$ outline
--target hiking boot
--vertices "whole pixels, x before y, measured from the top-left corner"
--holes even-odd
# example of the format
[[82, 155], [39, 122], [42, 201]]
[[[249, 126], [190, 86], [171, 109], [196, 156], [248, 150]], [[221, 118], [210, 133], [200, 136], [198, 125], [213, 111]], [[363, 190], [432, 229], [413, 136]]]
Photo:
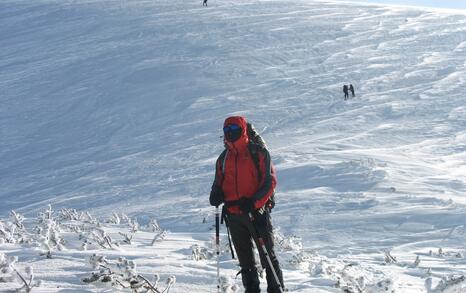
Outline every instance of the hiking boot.
[[257, 271], [256, 267], [251, 269], [241, 269], [242, 281], [245, 289], [245, 293], [260, 293], [260, 283], [258, 277]]

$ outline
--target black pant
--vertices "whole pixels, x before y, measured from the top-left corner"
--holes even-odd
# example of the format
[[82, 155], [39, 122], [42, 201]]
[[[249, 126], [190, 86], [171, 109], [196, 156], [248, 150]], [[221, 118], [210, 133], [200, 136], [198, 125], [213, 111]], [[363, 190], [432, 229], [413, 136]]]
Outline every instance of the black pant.
[[[253, 248], [253, 241], [251, 233], [252, 223], [255, 225], [259, 234], [263, 239], [276, 273], [281, 284], [283, 284], [283, 279], [282, 272], [275, 254], [274, 249], [273, 231], [271, 222], [270, 213], [267, 211], [262, 214], [254, 212], [255, 221], [251, 223], [248, 215], [228, 215], [229, 223], [229, 227], [235, 249], [237, 253], [240, 264], [243, 284], [245, 288], [245, 293], [256, 293], [260, 292], [259, 281], [255, 264], [255, 260]], [[279, 285], [276, 282], [273, 274], [264, 255], [260, 246], [256, 243], [259, 250], [260, 259], [262, 266], [266, 268], [267, 290], [268, 293], [280, 293]]]

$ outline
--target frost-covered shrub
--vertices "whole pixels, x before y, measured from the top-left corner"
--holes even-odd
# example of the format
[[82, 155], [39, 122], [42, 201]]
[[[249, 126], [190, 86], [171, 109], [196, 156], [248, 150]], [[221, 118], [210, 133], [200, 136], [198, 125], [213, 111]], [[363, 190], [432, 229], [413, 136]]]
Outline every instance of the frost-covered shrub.
[[0, 272], [1, 274], [0, 279], [0, 283], [6, 283], [11, 282], [14, 280], [14, 276], [11, 274], [13, 273], [13, 269], [12, 265], [16, 262], [17, 258], [11, 257], [6, 256], [4, 253], [0, 253]]
[[16, 213], [13, 209], [10, 213], [10, 218], [13, 224], [19, 229], [23, 230], [24, 228], [24, 223], [23, 225], [24, 217], [25, 216], [21, 216], [23, 215]]
[[311, 262], [309, 265], [309, 271], [311, 276], [318, 276], [324, 273], [324, 264], [323, 260], [321, 260], [317, 262]]
[[303, 246], [300, 238], [294, 235], [285, 236], [278, 231], [274, 231], [275, 242], [277, 247], [280, 252], [281, 263], [283, 263], [285, 267], [289, 267], [293, 269], [305, 269], [310, 267], [310, 263], [318, 263], [321, 259], [312, 253], [306, 252], [303, 250]]
[[396, 257], [392, 256], [390, 251], [388, 250], [383, 253], [385, 253], [385, 257], [384, 259], [386, 264], [390, 264], [397, 263], [397, 261]]
[[152, 246], [156, 244], [155, 243], [159, 242], [165, 239], [165, 238], [167, 234], [167, 232], [165, 231], [161, 231], [157, 233], [154, 237], [151, 243]]
[[34, 228], [34, 232], [36, 232], [36, 239], [38, 244], [44, 252], [41, 254], [47, 256], [47, 258], [51, 258], [54, 250], [60, 251], [64, 249], [65, 245], [65, 241], [61, 234], [61, 229], [60, 224], [53, 216], [54, 212], [52, 209], [51, 205], [49, 205], [47, 210], [39, 214], [38, 225]]
[[346, 264], [341, 268], [338, 264], [332, 268], [331, 273], [327, 270], [327, 275], [337, 279], [336, 287], [342, 289], [343, 292], [352, 293], [394, 293], [395, 284], [393, 280], [379, 275], [369, 270], [365, 270], [356, 263], [351, 262]]
[[[104, 223], [95, 218], [88, 212], [80, 212], [74, 209], [62, 209], [58, 212], [53, 211], [51, 204], [35, 219], [28, 219], [12, 210], [8, 219], [0, 219], [0, 244], [14, 244], [20, 246], [26, 244], [32, 244], [39, 247], [43, 250], [42, 255], [52, 258], [54, 252], [65, 249], [65, 244], [70, 245], [70, 249], [105, 249], [120, 250], [120, 242], [131, 245], [136, 232], [141, 231], [155, 233], [152, 245], [164, 239], [167, 234], [153, 218], [147, 225], [140, 226], [136, 219], [132, 219], [124, 214], [113, 214], [112, 220]], [[103, 257], [94, 256], [88, 260], [96, 270], [91, 276], [85, 279], [88, 283], [98, 282], [119, 289], [128, 289], [134, 292], [158, 292], [156, 288], [159, 283], [160, 277], [156, 274], [150, 280], [137, 273], [135, 262], [121, 257], [115, 261], [109, 261]], [[18, 270], [15, 266], [18, 258], [0, 253], [0, 283], [6, 283], [0, 287], [25, 292], [30, 292], [34, 286], [39, 286], [39, 282], [34, 282], [34, 271], [32, 266], [21, 265], [22, 270]], [[166, 279], [163, 292], [169, 292], [170, 288], [174, 286], [176, 278], [172, 276]], [[112, 231], [112, 236], [119, 239], [113, 240], [108, 231]], [[117, 231], [128, 228], [129, 232]], [[78, 245], [82, 240], [82, 246]]]
[[84, 222], [89, 219], [86, 213], [82, 212], [78, 212], [77, 210], [73, 209], [62, 208], [59, 213], [59, 220], [62, 221], [73, 221]]
[[220, 292], [225, 293], [235, 293], [240, 292], [240, 288], [234, 281], [229, 278], [225, 276], [220, 276], [219, 283], [220, 288]]
[[[196, 244], [191, 246], [191, 255], [193, 259], [198, 261], [201, 260], [208, 260], [216, 257], [217, 246], [216, 244], [215, 237], [212, 237], [207, 247], [202, 247]], [[220, 242], [219, 251], [219, 255], [227, 254], [232, 255], [231, 250], [230, 243], [227, 236], [223, 236], [225, 237], [221, 237]]]
[[192, 258], [197, 261], [202, 260], [210, 259], [212, 257], [212, 253], [206, 248], [204, 247], [200, 247], [200, 246], [196, 244], [191, 246], [192, 254]]
[[113, 211], [112, 216], [107, 222], [107, 223], [120, 224], [121, 220], [119, 215], [115, 212], [114, 213]]
[[155, 219], [151, 219], [145, 228], [147, 230], [145, 231], [154, 232], [162, 232], [163, 230]]
[[131, 229], [131, 232], [135, 233], [139, 231], [140, 226], [137, 220], [138, 219], [130, 219], [128, 223]]
[[160, 291], [157, 288], [160, 279], [159, 275], [155, 274], [152, 282], [142, 275], [138, 274], [135, 262], [131, 260], [121, 257], [114, 261], [107, 260], [104, 256], [99, 256], [95, 254], [88, 258], [88, 262], [97, 272], [92, 272], [91, 276], [82, 279], [83, 282], [88, 283], [103, 283], [119, 289], [126, 289], [131, 290], [131, 292], [169, 292], [170, 288], [172, 288], [176, 282], [176, 276], [169, 276], [166, 281], [166, 287], [164, 290]]
[[23, 291], [27, 292], [31, 292], [32, 288], [40, 286], [41, 281], [35, 281], [34, 278], [33, 268], [30, 266], [25, 267], [25, 274], [20, 273], [15, 266], [18, 261], [18, 258], [14, 256], [7, 256], [0, 252], [0, 283], [15, 283], [11, 285], [16, 288], [15, 292], [19, 292]]
[[132, 244], [132, 240], [134, 236], [135, 233], [130, 233], [130, 234], [119, 232], [120, 235], [124, 237], [123, 242], [127, 244]]
[[277, 232], [273, 235], [275, 235], [275, 241], [282, 251], [292, 251], [301, 252], [303, 248], [303, 246], [300, 238], [294, 235], [286, 236], [285, 236], [278, 232]]
[[0, 221], [0, 244], [8, 243], [11, 244], [18, 244], [31, 243], [31, 235], [27, 231], [25, 227], [24, 220], [24, 216], [15, 212], [16, 211], [11, 211], [9, 220]]
[[0, 221], [0, 239], [1, 243], [12, 243], [12, 244], [16, 243], [16, 240], [14, 236], [15, 228], [15, 227], [8, 223], [3, 223], [5, 222]]
[[81, 239], [84, 239], [83, 248], [87, 248], [88, 245], [94, 245], [96, 249], [97, 248], [111, 249], [115, 249], [119, 247], [119, 242], [115, 241], [107, 234], [103, 228], [99, 227], [94, 227], [89, 231], [80, 235]]
[[395, 291], [394, 288], [394, 284], [393, 280], [389, 279], [386, 279], [382, 280], [373, 285], [366, 286], [364, 292], [370, 293], [374, 293], [385, 292], [391, 293]]
[[460, 293], [465, 292], [466, 288], [466, 276], [462, 275], [460, 276], [447, 276], [442, 278], [435, 288], [432, 288], [432, 278], [430, 277], [425, 280], [425, 287], [427, 291], [425, 292], [430, 293], [439, 293], [443, 292], [452, 293]]

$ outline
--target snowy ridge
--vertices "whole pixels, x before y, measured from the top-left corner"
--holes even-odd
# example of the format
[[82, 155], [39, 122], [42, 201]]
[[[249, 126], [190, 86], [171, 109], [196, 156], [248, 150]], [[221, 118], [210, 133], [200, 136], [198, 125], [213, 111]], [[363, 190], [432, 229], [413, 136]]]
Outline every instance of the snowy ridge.
[[[280, 250], [287, 286], [295, 292], [382, 292], [387, 288], [400, 292], [461, 292], [465, 286], [461, 279], [466, 269], [465, 249], [466, 125], [464, 99], [466, 84], [466, 17], [460, 12], [323, 1], [210, 1], [207, 9], [197, 2], [120, 0], [43, 0], [35, 2], [8, 0], [0, 2], [0, 102], [0, 219], [8, 227], [10, 209], [32, 220], [51, 203], [54, 209], [70, 208], [107, 218], [121, 212], [145, 225], [154, 217], [169, 233], [156, 252], [150, 244], [153, 236], [138, 232], [134, 237], [141, 245], [116, 253], [101, 252], [97, 246], [95, 252], [132, 259], [144, 274], [176, 275], [175, 292], [215, 292], [215, 261], [210, 258], [195, 260], [191, 258], [193, 244], [209, 252], [213, 211], [207, 199], [213, 175], [213, 165], [222, 148], [221, 127], [225, 116], [241, 113], [253, 122], [269, 145], [278, 175], [277, 206], [273, 213], [274, 223], [286, 240], [295, 235], [298, 243], [291, 251]], [[44, 281], [31, 292], [70, 290], [78, 292], [100, 292], [107, 289], [81, 283], [86, 262], [74, 246], [50, 260], [31, 247], [6, 241], [0, 245], [0, 253], [18, 257], [18, 263], [33, 267], [35, 278]], [[238, 268], [226, 249], [222, 255], [222, 272], [232, 285], [240, 283], [233, 278]], [[355, 84], [356, 97], [345, 102], [341, 90], [344, 83]], [[108, 226], [120, 240], [127, 227]]]
[[434, 1], [412, 0], [357, 0], [353, 1], [341, 0], [321, 0], [325, 3], [333, 2], [339, 4], [343, 3], [347, 4], [358, 5], [364, 4], [365, 5], [378, 6], [383, 8], [390, 7], [401, 8], [405, 9], [422, 10], [429, 12], [430, 11], [435, 11], [436, 13], [455, 14], [466, 14], [465, 10], [466, 6], [462, 3], [454, 1]]

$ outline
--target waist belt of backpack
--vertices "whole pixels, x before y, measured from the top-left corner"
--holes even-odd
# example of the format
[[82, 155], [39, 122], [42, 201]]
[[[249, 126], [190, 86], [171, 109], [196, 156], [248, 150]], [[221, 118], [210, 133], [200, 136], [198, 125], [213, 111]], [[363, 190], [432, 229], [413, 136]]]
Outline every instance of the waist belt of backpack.
[[227, 230], [228, 239], [231, 253], [232, 254], [232, 258], [235, 259], [234, 251], [233, 248], [232, 244], [229, 230], [229, 226], [227, 212], [226, 205], [224, 204], [222, 208], [221, 219], [221, 224], [225, 223]]

